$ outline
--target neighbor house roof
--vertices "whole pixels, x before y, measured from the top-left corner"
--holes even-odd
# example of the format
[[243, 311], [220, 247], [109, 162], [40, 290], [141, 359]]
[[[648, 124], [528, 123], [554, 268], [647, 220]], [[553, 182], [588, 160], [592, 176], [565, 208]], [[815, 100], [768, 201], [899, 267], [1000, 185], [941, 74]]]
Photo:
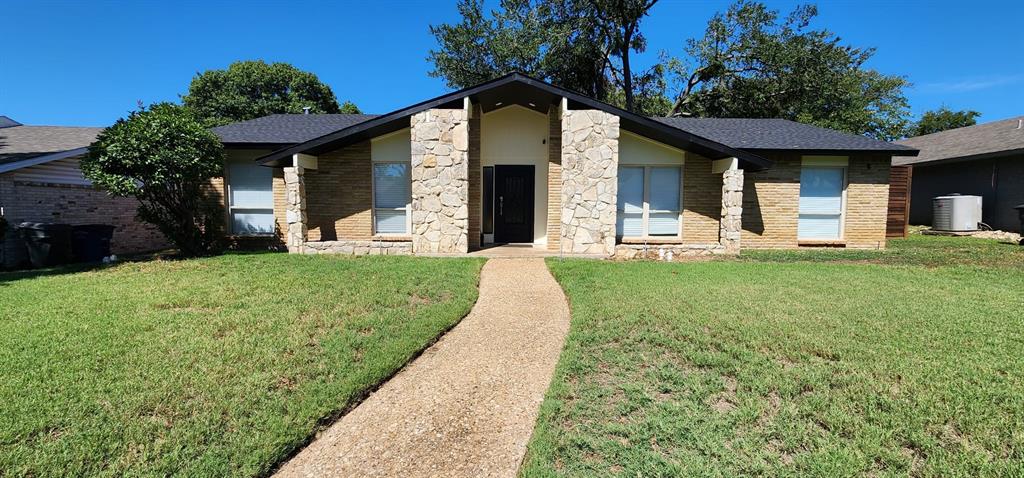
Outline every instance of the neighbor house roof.
[[981, 159], [1009, 154], [1024, 153], [1024, 115], [1013, 118], [939, 132], [898, 141], [899, 144], [920, 149], [920, 154], [915, 158], [894, 158], [893, 164], [899, 165], [929, 163], [933, 162]]
[[102, 128], [90, 127], [34, 126], [18, 125], [0, 128], [0, 173], [80, 154], [84, 154]]
[[275, 114], [250, 120], [213, 128], [213, 132], [218, 135], [223, 143], [235, 145], [289, 145], [304, 142], [375, 118], [380, 115], [356, 114]]
[[916, 149], [866, 137], [782, 119], [722, 118], [701, 118], [661, 117], [656, 120], [683, 130], [689, 131], [738, 149], [753, 150], [799, 150], [803, 152], [836, 153], [856, 151], [881, 152], [897, 155], [913, 155]]

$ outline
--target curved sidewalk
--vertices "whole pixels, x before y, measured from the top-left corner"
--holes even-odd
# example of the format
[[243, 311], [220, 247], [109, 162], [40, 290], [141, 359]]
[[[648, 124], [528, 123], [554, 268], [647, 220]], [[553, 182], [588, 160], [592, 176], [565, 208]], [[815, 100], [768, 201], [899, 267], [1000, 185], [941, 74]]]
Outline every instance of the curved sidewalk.
[[276, 476], [403, 477], [436, 476], [454, 477], [515, 476], [526, 449], [542, 401], [549, 384], [569, 326], [569, 307], [561, 289], [548, 271], [542, 259], [490, 259], [482, 269], [479, 298], [469, 315], [435, 344], [283, 466]]

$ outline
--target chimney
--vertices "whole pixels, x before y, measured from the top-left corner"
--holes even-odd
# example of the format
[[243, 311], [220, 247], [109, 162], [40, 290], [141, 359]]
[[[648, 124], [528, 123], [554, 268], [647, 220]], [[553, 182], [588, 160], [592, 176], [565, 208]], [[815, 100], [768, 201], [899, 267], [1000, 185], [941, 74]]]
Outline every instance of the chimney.
[[307, 115], [310, 114], [311, 106], [305, 106], [307, 107], [303, 107], [303, 114]]

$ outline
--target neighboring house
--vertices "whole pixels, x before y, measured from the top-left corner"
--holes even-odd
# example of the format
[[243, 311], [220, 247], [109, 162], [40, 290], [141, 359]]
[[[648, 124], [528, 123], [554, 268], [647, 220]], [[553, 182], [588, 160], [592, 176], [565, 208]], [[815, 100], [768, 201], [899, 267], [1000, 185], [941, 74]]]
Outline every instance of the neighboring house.
[[893, 158], [893, 165], [909, 165], [913, 167], [909, 221], [917, 225], [932, 225], [932, 198], [953, 193], [982, 196], [983, 200], [983, 222], [998, 230], [1017, 231], [1020, 227], [1019, 215], [1013, 207], [1024, 203], [1024, 116], [1011, 118], [902, 140], [898, 144], [920, 149], [920, 156], [913, 158]]
[[154, 228], [135, 219], [138, 202], [132, 198], [115, 198], [92, 186], [79, 169], [79, 159], [86, 154], [88, 145], [93, 141], [102, 128], [44, 126], [26, 126], [0, 115], [0, 208], [9, 225], [4, 242], [0, 248], [0, 268], [19, 266], [27, 260], [25, 247], [13, 227], [22, 222], [41, 222], [73, 224], [108, 224], [116, 227], [112, 241], [112, 253], [120, 254], [155, 250], [168, 246], [163, 236]]
[[677, 255], [735, 253], [742, 248], [788, 248], [802, 246], [884, 248], [890, 157], [917, 153], [911, 148], [784, 120], [660, 118], [643, 117], [520, 74], [514, 74], [382, 115], [275, 115], [215, 128], [230, 152], [225, 178], [214, 183], [229, 210], [229, 227], [234, 235], [277, 241], [295, 253], [461, 253], [494, 243], [523, 243], [561, 253], [631, 257], [671, 252]]

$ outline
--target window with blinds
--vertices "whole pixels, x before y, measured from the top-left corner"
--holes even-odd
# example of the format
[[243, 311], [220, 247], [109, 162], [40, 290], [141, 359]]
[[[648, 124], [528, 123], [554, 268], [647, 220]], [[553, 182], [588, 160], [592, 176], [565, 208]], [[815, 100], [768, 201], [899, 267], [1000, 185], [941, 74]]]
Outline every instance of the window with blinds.
[[798, 233], [798, 239], [823, 240], [840, 239], [842, 235], [842, 218], [844, 211], [843, 193], [845, 186], [845, 178], [846, 168], [831, 166], [804, 166], [801, 171], [800, 186]]
[[251, 161], [233, 161], [228, 164], [228, 181], [229, 211], [231, 226], [231, 233], [235, 235], [257, 235], [274, 234], [274, 228], [272, 178], [272, 168], [260, 166]]
[[618, 169], [617, 235], [621, 237], [680, 236], [681, 190], [681, 167], [655, 167], [623, 166]]
[[373, 163], [373, 197], [374, 229], [376, 234], [408, 234], [408, 214], [411, 197], [411, 188], [410, 165], [406, 163], [382, 163]]

